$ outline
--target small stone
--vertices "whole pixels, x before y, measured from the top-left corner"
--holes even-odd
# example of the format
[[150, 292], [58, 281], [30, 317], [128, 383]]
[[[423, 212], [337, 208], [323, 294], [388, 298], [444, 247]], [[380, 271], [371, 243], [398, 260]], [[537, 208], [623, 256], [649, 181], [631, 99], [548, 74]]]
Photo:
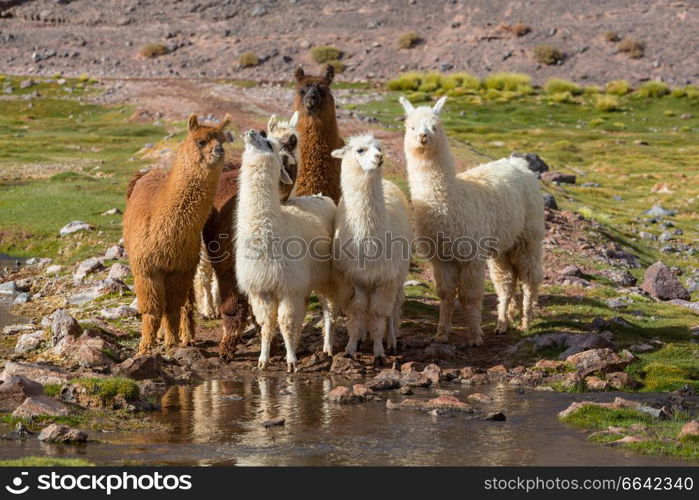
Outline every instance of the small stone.
[[699, 421], [693, 420], [683, 425], [678, 435], [679, 440], [692, 438], [695, 439], [699, 438]]
[[20, 353], [26, 353], [36, 349], [41, 343], [43, 339], [44, 333], [43, 331], [36, 331], [38, 332], [27, 333], [22, 335], [18, 338], [17, 343], [15, 347], [15, 352]]
[[110, 246], [105, 253], [104, 258], [106, 260], [112, 260], [121, 259], [126, 257], [126, 251], [122, 246], [118, 245]]
[[402, 386], [398, 391], [399, 394], [404, 395], [413, 395], [414, 393], [411, 387], [407, 386]]
[[23, 304], [29, 302], [31, 298], [30, 294], [26, 292], [22, 292], [18, 294], [17, 295], [12, 302], [15, 304]]
[[655, 205], [650, 209], [643, 213], [650, 217], [670, 217], [676, 215], [677, 212], [674, 210], [666, 209], [659, 205]]
[[443, 377], [442, 370], [438, 365], [434, 364], [428, 364], [422, 371], [422, 375], [429, 379], [433, 385], [439, 384]]
[[375, 378], [365, 383], [366, 387], [373, 391], [383, 391], [396, 389], [401, 386], [399, 379], [377, 379]]
[[120, 215], [123, 213], [120, 209], [116, 208], [113, 208], [106, 211], [101, 214], [103, 216], [111, 216]]
[[76, 272], [74, 275], [74, 282], [78, 283], [82, 282], [87, 275], [92, 274], [96, 272], [104, 269], [104, 266], [102, 260], [98, 258], [90, 258], [83, 261], [79, 264]]
[[265, 428], [268, 428], [284, 426], [285, 424], [285, 419], [281, 417], [277, 417], [277, 418], [264, 421], [260, 424]]
[[127, 277], [131, 274], [131, 270], [129, 266], [119, 263], [114, 263], [110, 268], [109, 272], [108, 277], [109, 278], [117, 280], [122, 280]]
[[72, 221], [59, 230], [60, 236], [64, 236], [75, 233], [81, 231], [90, 231], [94, 230], [94, 226], [91, 225], [85, 222], [79, 221]]
[[328, 394], [329, 401], [334, 403], [343, 404], [348, 404], [361, 403], [366, 399], [364, 397], [353, 393], [348, 387], [342, 386], [338, 386], [330, 391]]
[[604, 373], [619, 371], [623, 370], [630, 364], [629, 360], [620, 358], [612, 349], [606, 348], [600, 349], [592, 349], [567, 357], [566, 361], [574, 365], [580, 375], [584, 377], [597, 372]]
[[554, 196], [548, 193], [544, 193], [543, 195], [544, 203], [545, 208], [547, 208], [551, 210], [558, 210], [558, 206], [556, 200]]
[[58, 274], [62, 269], [64, 267], [60, 265], [50, 265], [46, 270], [46, 274], [50, 276]]
[[52, 331], [51, 344], [53, 346], [57, 345], [60, 340], [67, 336], [78, 336], [82, 333], [82, 329], [76, 319], [69, 315], [67, 311], [63, 309], [58, 309], [53, 313], [51, 325]]
[[606, 390], [608, 386], [607, 382], [606, 382], [598, 377], [594, 376], [585, 377], [585, 383], [588, 389], [592, 391], [602, 391]]
[[476, 393], [468, 395], [467, 399], [469, 402], [473, 402], [483, 404], [490, 404], [494, 402], [493, 398], [485, 394], [479, 393]]
[[15, 281], [9, 281], [0, 284], [0, 295], [6, 295], [13, 296], [16, 294], [21, 292], [20, 288]]
[[112, 320], [125, 318], [134, 317], [138, 315], [138, 311], [131, 307], [122, 305], [117, 307], [111, 308], [105, 308], [100, 311], [100, 315], [106, 319]]
[[581, 278], [584, 277], [584, 273], [582, 271], [579, 267], [574, 265], [571, 265], [564, 268], [560, 271], [560, 275], [565, 276], [577, 277]]
[[634, 389], [638, 387], [638, 383], [628, 374], [624, 372], [614, 372], [606, 374], [606, 380], [609, 385], [613, 388], [619, 390], [623, 390]]
[[487, 375], [490, 380], [500, 380], [506, 378], [508, 373], [507, 368], [503, 365], [497, 365], [487, 369]]
[[567, 174], [560, 172], [550, 171], [548, 172], [543, 172], [541, 175], [541, 179], [546, 182], [554, 183], [567, 184], [576, 184], [576, 176], [572, 174]]
[[690, 300], [690, 295], [679, 280], [663, 262], [659, 261], [653, 264], [646, 270], [641, 288], [653, 297], [662, 300], [670, 300], [675, 299], [686, 300]]
[[48, 442], [57, 443], [68, 443], [83, 442], [87, 441], [87, 434], [83, 431], [71, 428], [65, 425], [57, 424], [52, 424], [41, 430], [37, 440]]
[[133, 357], [126, 360], [117, 366], [115, 371], [118, 375], [137, 380], [168, 378], [163, 372], [162, 365], [162, 358], [157, 354], [155, 355]]

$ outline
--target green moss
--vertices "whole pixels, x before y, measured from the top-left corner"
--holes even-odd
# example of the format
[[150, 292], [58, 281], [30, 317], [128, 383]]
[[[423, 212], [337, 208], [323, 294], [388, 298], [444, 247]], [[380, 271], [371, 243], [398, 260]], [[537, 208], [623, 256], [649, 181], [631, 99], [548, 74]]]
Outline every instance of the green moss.
[[73, 467], [93, 466], [93, 463], [84, 459], [78, 458], [45, 457], [33, 456], [29, 456], [17, 459], [0, 460], [0, 466], [7, 467], [48, 467], [52, 466]]
[[669, 344], [655, 352], [638, 355], [639, 360], [628, 367], [627, 372], [642, 382], [644, 391], [653, 392], [673, 391], [689, 384], [699, 391], [699, 345], [691, 344]]
[[104, 404], [111, 402], [117, 397], [121, 397], [127, 401], [132, 401], [138, 399], [140, 393], [138, 385], [133, 380], [117, 377], [112, 378], [82, 378], [73, 380], [72, 383], [85, 387], [90, 393], [99, 397]]

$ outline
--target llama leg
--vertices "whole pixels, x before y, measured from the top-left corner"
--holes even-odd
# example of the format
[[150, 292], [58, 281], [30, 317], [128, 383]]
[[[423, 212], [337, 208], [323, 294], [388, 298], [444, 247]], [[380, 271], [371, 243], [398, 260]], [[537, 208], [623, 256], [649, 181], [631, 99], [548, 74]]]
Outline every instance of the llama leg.
[[287, 372], [295, 372], [297, 369], [296, 349], [295, 344], [300, 337], [303, 323], [306, 302], [303, 296], [286, 297], [279, 303], [279, 323], [286, 350]]
[[164, 296], [164, 285], [161, 277], [142, 276], [135, 273], [135, 287], [139, 310], [142, 314], [142, 334], [138, 351], [138, 355], [144, 355], [150, 352], [156, 345], [157, 334], [160, 328], [161, 322], [164, 312], [165, 303]]
[[485, 270], [484, 262], [480, 260], [477, 260], [462, 264], [461, 269], [459, 283], [459, 299], [461, 304], [464, 321], [467, 333], [470, 337], [468, 341], [470, 345], [477, 346], [483, 344], [483, 335], [481, 327], [481, 319], [482, 303], [484, 292]]
[[435, 281], [436, 292], [440, 299], [440, 308], [439, 323], [437, 331], [436, 340], [443, 341], [447, 341], [451, 331], [452, 319], [456, 296], [457, 282], [459, 275], [458, 263], [443, 261], [434, 261], [432, 264], [433, 273]]
[[165, 345], [166, 348], [174, 347], [179, 341], [179, 333], [182, 310], [189, 296], [189, 291], [193, 284], [191, 279], [188, 280], [186, 275], [179, 273], [172, 273], [167, 276], [165, 280], [165, 287], [167, 296], [165, 307], [164, 325]]
[[497, 324], [495, 330], [495, 334], [503, 334], [507, 332], [508, 326], [508, 319], [507, 314], [509, 305], [515, 290], [516, 282], [516, 276], [507, 256], [500, 256], [498, 259], [489, 259], [488, 264], [491, 279], [494, 285], [498, 297], [497, 318]]
[[323, 329], [324, 338], [323, 351], [324, 352], [332, 356], [333, 352], [333, 324], [335, 316], [335, 306], [332, 300], [328, 298], [324, 295], [321, 300], [323, 309], [323, 318], [324, 322]]
[[520, 276], [522, 283], [522, 319], [519, 329], [524, 332], [529, 328], [533, 315], [533, 311], [538, 295], [539, 287], [543, 279], [544, 271], [543, 271], [541, 251], [541, 244], [533, 241], [529, 246], [529, 253], [525, 254], [520, 258], [521, 266], [519, 270]]
[[394, 311], [394, 306], [397, 295], [397, 289], [393, 286], [379, 286], [374, 291], [370, 298], [368, 321], [369, 328], [373, 342], [373, 352], [376, 362], [381, 363], [385, 357], [383, 343], [388, 322]]
[[260, 356], [258, 362], [258, 369], [265, 369], [269, 362], [271, 341], [276, 332], [277, 323], [278, 301], [270, 294], [250, 296], [250, 301], [255, 318], [260, 325], [261, 341]]
[[229, 262], [214, 262], [220, 297], [219, 311], [222, 319], [222, 335], [219, 347], [219, 354], [225, 360], [231, 360], [235, 357], [236, 345], [245, 328], [249, 312], [249, 306], [245, 296], [237, 290], [237, 279], [234, 271]]
[[182, 346], [194, 345], [195, 332], [196, 324], [195, 326], [194, 309], [195, 297], [194, 288], [190, 288], [187, 300], [181, 310], [179, 333], [179, 341]]
[[399, 334], [401, 317], [401, 310], [404, 299], [404, 290], [402, 286], [399, 285], [392, 316], [388, 319], [387, 342], [387, 347], [393, 356], [397, 354], [397, 338]]
[[368, 302], [366, 293], [357, 287], [354, 287], [354, 291], [353, 295], [344, 308], [344, 311], [348, 318], [347, 326], [349, 339], [345, 349], [345, 355], [353, 357], [356, 353], [358, 343], [363, 334], [366, 335], [367, 327], [367, 312]]

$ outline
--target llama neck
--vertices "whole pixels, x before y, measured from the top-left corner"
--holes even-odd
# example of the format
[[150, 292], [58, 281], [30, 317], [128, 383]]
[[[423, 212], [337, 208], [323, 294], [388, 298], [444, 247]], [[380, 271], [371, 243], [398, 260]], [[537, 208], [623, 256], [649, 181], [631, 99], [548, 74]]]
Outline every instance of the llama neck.
[[351, 229], [352, 234], [357, 238], [382, 237], [386, 229], [386, 212], [381, 173], [379, 168], [367, 174], [355, 176], [348, 173], [342, 176], [342, 202], [345, 208], [346, 222]]
[[269, 169], [258, 166], [254, 166], [246, 168], [244, 164], [239, 177], [237, 220], [237, 238], [241, 241], [248, 239], [254, 239], [255, 241], [268, 242], [278, 233], [279, 221], [281, 213], [281, 207], [278, 189], [278, 184], [270, 174]]
[[437, 145], [431, 152], [406, 152], [407, 169], [411, 195], [411, 199], [428, 201], [433, 205], [449, 204], [452, 188], [456, 176], [453, 157], [449, 147], [447, 137], [442, 129], [436, 136]]

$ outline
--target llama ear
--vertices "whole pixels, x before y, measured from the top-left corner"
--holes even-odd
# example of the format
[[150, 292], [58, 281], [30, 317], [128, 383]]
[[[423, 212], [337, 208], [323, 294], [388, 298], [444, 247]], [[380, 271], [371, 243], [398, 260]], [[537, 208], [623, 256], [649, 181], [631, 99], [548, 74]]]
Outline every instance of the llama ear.
[[433, 108], [433, 112], [438, 115], [441, 114], [442, 109], [447, 99], [447, 96], [442, 96], [437, 102], [434, 106]]
[[411, 102], [406, 98], [403, 96], [399, 96], [399, 101], [403, 108], [406, 114], [412, 113], [411, 112], [415, 109]]
[[199, 128], [199, 125], [198, 120], [196, 114], [191, 114], [188, 119], [188, 130], [193, 131]]
[[272, 114], [268, 120], [267, 129], [271, 134], [273, 132], [277, 125], [278, 121], [276, 114]]
[[331, 152], [331, 156], [335, 158], [342, 159], [347, 150], [346, 146], [342, 147], [342, 148], [334, 150]]
[[281, 166], [280, 171], [280, 180], [283, 184], [290, 185], [294, 184], [294, 182], [287, 171], [284, 167], [285, 166]]
[[289, 121], [289, 127], [294, 128], [298, 125], [299, 114], [296, 110]]
[[229, 125], [230, 125], [233, 120], [233, 118], [230, 113], [226, 113], [226, 116], [223, 117], [223, 121], [221, 123], [218, 127], [222, 130], [228, 126]]
[[330, 83], [332, 82], [335, 74], [335, 71], [333, 66], [329, 64], [327, 64], [325, 69], [325, 73], [324, 78]]
[[299, 66], [295, 71], [294, 75], [297, 81], [299, 81], [299, 82], [305, 78], [305, 74], [303, 68]]

